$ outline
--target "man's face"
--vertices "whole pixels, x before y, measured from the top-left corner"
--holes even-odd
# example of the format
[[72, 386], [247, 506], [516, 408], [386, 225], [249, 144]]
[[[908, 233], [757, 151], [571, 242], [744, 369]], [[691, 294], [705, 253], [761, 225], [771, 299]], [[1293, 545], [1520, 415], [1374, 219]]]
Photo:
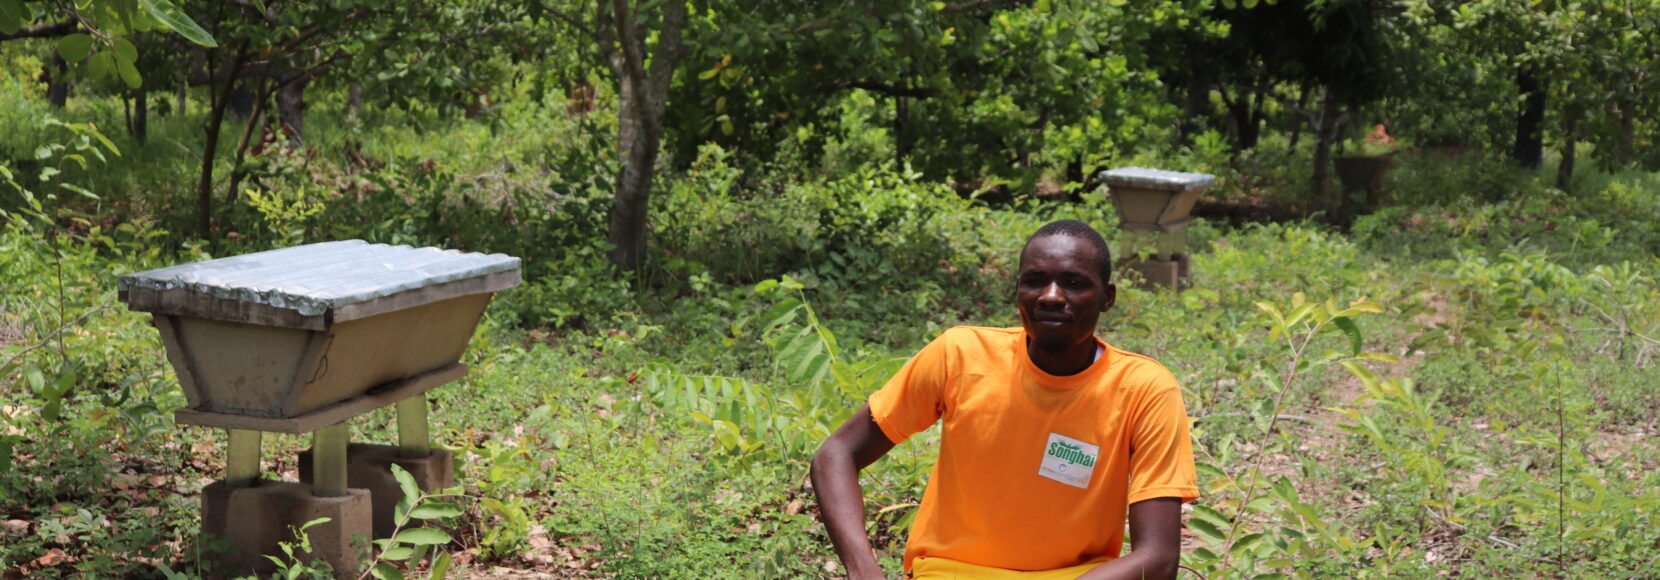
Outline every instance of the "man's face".
[[1029, 338], [1038, 349], [1056, 354], [1065, 352], [1091, 340], [1099, 315], [1110, 308], [1115, 298], [1115, 287], [1101, 279], [1098, 250], [1086, 240], [1066, 235], [1050, 235], [1033, 239], [1022, 252], [1017, 283], [1016, 301], [1022, 324]]

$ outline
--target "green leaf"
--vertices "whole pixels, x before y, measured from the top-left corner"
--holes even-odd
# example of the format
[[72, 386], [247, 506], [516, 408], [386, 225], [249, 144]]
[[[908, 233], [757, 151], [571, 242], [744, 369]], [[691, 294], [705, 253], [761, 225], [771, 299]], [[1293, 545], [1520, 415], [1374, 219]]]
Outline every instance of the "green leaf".
[[1393, 364], [1401, 362], [1399, 357], [1390, 354], [1373, 352], [1371, 353], [1361, 353], [1355, 356], [1362, 360], [1368, 360]]
[[1353, 355], [1359, 355], [1363, 346], [1363, 338], [1356, 324], [1349, 317], [1339, 317], [1332, 320], [1333, 324], [1349, 337], [1351, 345]]
[[1370, 391], [1375, 390], [1378, 385], [1378, 380], [1374, 374], [1363, 365], [1355, 361], [1350, 360], [1346, 360], [1339, 363], [1354, 376], [1361, 381], [1366, 388]]
[[117, 57], [132, 62], [136, 62], [138, 56], [136, 48], [131, 41], [125, 38], [116, 38], [113, 42], [113, 49]]
[[396, 567], [386, 562], [377, 562], [371, 571], [374, 578], [381, 580], [403, 580], [404, 576]]
[[460, 507], [452, 503], [431, 501], [424, 501], [409, 512], [410, 518], [425, 520], [453, 517], [461, 515], [463, 511]]
[[1235, 541], [1233, 545], [1227, 550], [1236, 557], [1241, 557], [1247, 554], [1256, 543], [1263, 539], [1263, 534], [1259, 533], [1252, 533], [1244, 536]]
[[99, 196], [81, 187], [67, 183], [59, 183], [60, 187], [76, 193], [82, 196], [94, 200], [102, 199]]
[[112, 153], [117, 156], [121, 156], [120, 150], [108, 139], [99, 131], [94, 130], [90, 133], [97, 139]]
[[436, 528], [417, 528], [401, 531], [394, 537], [397, 542], [415, 545], [442, 545], [450, 542], [451, 538], [447, 533]]
[[112, 54], [108, 52], [99, 52], [91, 56], [86, 63], [85, 74], [90, 78], [102, 78], [107, 77], [114, 65], [114, 58]]
[[412, 475], [407, 472], [404, 468], [396, 464], [391, 464], [390, 469], [395, 479], [404, 498], [412, 502], [421, 495], [420, 490]]
[[73, 33], [59, 39], [57, 45], [57, 51], [65, 60], [72, 63], [79, 62], [85, 59], [92, 50], [93, 40], [90, 35], [82, 33]]
[[452, 563], [449, 553], [440, 553], [432, 562], [429, 573], [428, 580], [441, 580], [446, 576]]
[[1215, 526], [1209, 522], [1201, 519], [1194, 518], [1187, 521], [1187, 527], [1208, 540], [1215, 542], [1223, 542], [1227, 537]]
[[414, 548], [410, 546], [398, 545], [389, 548], [385, 550], [380, 554], [379, 558], [383, 560], [394, 561], [399, 561], [407, 559], [414, 555]]
[[122, 80], [126, 83], [129, 88], [136, 89], [140, 87], [142, 83], [141, 77], [133, 62], [120, 58], [118, 54], [115, 59], [116, 69]]
[[28, 21], [32, 20], [32, 16], [20, 0], [0, 0], [0, 33], [11, 34], [17, 32]]
[[170, 1], [166, 0], [138, 0], [150, 16], [196, 44], [208, 47], [217, 47], [218, 45], [211, 35], [203, 29], [192, 19]]
[[1276, 323], [1283, 323], [1284, 318], [1280, 311], [1275, 307], [1265, 302], [1256, 302], [1255, 305], [1261, 310], [1271, 315]]
[[0, 437], [0, 473], [9, 473], [12, 461], [12, 454], [14, 443], [14, 439], [10, 436]]

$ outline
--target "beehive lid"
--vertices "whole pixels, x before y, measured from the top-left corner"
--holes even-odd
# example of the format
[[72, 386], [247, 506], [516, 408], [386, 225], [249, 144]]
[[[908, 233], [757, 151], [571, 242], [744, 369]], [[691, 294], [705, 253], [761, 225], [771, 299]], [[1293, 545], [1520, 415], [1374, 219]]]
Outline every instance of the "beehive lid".
[[1214, 182], [1216, 176], [1209, 174], [1191, 173], [1136, 167], [1126, 167], [1101, 172], [1098, 176], [1104, 182], [1111, 186], [1139, 187], [1149, 189], [1176, 191], [1183, 191], [1208, 187]]
[[336, 323], [464, 295], [499, 291], [519, 283], [520, 259], [500, 254], [463, 253], [456, 250], [371, 244], [358, 239], [312, 244], [174, 266], [119, 276], [117, 285], [122, 299], [134, 310], [274, 326], [320, 329]]

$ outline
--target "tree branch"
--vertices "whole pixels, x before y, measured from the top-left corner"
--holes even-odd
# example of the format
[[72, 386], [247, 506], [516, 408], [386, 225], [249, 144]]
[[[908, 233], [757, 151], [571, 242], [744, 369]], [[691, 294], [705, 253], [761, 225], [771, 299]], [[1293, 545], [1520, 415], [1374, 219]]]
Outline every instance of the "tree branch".
[[595, 30], [569, 15], [559, 11], [551, 9], [546, 9], [546, 14], [552, 18], [560, 21], [597, 41], [603, 38]]
[[0, 34], [0, 41], [27, 38], [56, 38], [79, 32], [87, 32], [87, 30], [80, 27], [78, 21], [70, 20], [54, 24], [38, 24], [25, 27], [12, 34]]
[[613, 27], [614, 14], [605, 7], [605, 0], [595, 0], [596, 24], [593, 30], [599, 45], [602, 57], [613, 73], [619, 79], [625, 77], [626, 69], [621, 62], [622, 58], [617, 52], [616, 40]]
[[31, 352], [49, 344], [59, 335], [71, 328], [77, 326], [91, 316], [101, 311], [111, 308], [111, 306], [105, 305], [88, 310], [69, 323], [62, 325], [35, 343], [15, 353], [7, 359], [6, 364], [0, 366], [0, 368], [9, 368], [11, 364]]
[[630, 12], [626, 0], [612, 0], [612, 23], [616, 30], [616, 40], [622, 52], [622, 63], [629, 77], [643, 79], [647, 75], [644, 66], [643, 39], [636, 39], [636, 30], [632, 23], [638, 16]]
[[659, 31], [659, 37], [656, 53], [652, 59], [649, 75], [648, 88], [651, 92], [651, 102], [658, 108], [667, 102], [667, 94], [674, 69], [687, 52], [683, 42], [683, 31], [687, 18], [687, 0], [671, 0], [664, 8], [663, 18]]

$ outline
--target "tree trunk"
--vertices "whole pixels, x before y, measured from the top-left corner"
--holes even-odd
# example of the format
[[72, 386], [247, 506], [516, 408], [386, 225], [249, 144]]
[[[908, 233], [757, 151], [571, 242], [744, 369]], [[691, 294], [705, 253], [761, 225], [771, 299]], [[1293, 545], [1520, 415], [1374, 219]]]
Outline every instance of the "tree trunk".
[[1209, 88], [1211, 84], [1210, 79], [1201, 77], [1198, 73], [1190, 73], [1187, 79], [1183, 104], [1184, 115], [1179, 124], [1179, 142], [1184, 145], [1192, 143], [1194, 137], [1203, 131], [1206, 123], [1200, 120], [1209, 117]]
[[1324, 199], [1325, 194], [1328, 168], [1331, 166], [1330, 153], [1339, 125], [1337, 118], [1335, 100], [1330, 90], [1326, 88], [1323, 92], [1317, 120], [1314, 127], [1315, 135], [1311, 188], [1315, 199]]
[[1569, 110], [1565, 122], [1564, 143], [1562, 147], [1561, 156], [1556, 181], [1556, 187], [1562, 191], [1571, 193], [1572, 176], [1575, 170], [1577, 154], [1577, 145], [1579, 140], [1578, 129], [1578, 113]]
[[[651, 118], [647, 98], [623, 99], [619, 105], [619, 141], [626, 144], [620, 154], [623, 161], [618, 181], [618, 191], [609, 215], [609, 242], [614, 246], [611, 256], [612, 262], [626, 271], [635, 271], [643, 264], [647, 240], [647, 219], [649, 214], [650, 187], [660, 146], [660, 117]], [[625, 89], [626, 93], [637, 94], [640, 89]], [[636, 83], [624, 82], [624, 88]]]
[[148, 104], [147, 91], [140, 90], [135, 94], [131, 125], [131, 133], [140, 144], [147, 143], [148, 125]]
[[245, 117], [251, 113], [254, 97], [251, 91], [244, 86], [243, 81], [235, 80], [235, 75], [231, 75], [233, 80], [229, 94], [227, 107], [230, 112], [238, 116]]
[[670, 0], [661, 6], [662, 16], [654, 53], [647, 64], [647, 32], [625, 2], [596, 2], [600, 17], [593, 31], [618, 83], [618, 140], [621, 163], [614, 202], [610, 211], [608, 240], [612, 245], [610, 260], [622, 272], [637, 271], [643, 264], [646, 253], [650, 189], [661, 144], [662, 124], [674, 69], [686, 52], [681, 35], [687, 19], [686, 0]]
[[1295, 111], [1299, 111], [1306, 108], [1306, 104], [1311, 92], [1309, 87], [1305, 85], [1301, 90], [1296, 105], [1293, 110], [1292, 117], [1294, 120], [1287, 148], [1294, 151], [1300, 139], [1303, 123], [1297, 119]]
[[287, 137], [289, 146], [295, 148], [304, 148], [304, 113], [307, 106], [304, 100], [304, 90], [309, 82], [309, 78], [302, 77], [286, 83], [279, 89], [276, 96], [278, 117], [283, 133]]
[[239, 140], [232, 166], [233, 170], [229, 180], [229, 185], [225, 199], [226, 208], [234, 207], [239, 195], [241, 180], [247, 176], [242, 168], [249, 146], [262, 137], [255, 134], [263, 127], [268, 111], [268, 103], [272, 96], [271, 85], [275, 80], [267, 78], [261, 84], [255, 95], [254, 111], [249, 116], [242, 135]]
[[207, 126], [200, 180], [198, 186], [198, 229], [200, 237], [204, 239], [212, 239], [212, 201], [211, 197], [214, 159], [227, 104], [230, 100], [236, 77], [245, 61], [247, 41], [239, 43], [231, 68], [231, 73], [227, 78], [224, 88], [213, 102], [213, 106]]
[[1254, 148], [1259, 139], [1260, 129], [1258, 118], [1261, 109], [1260, 96], [1254, 104], [1249, 93], [1243, 93], [1239, 99], [1227, 99], [1224, 91], [1224, 98], [1229, 114], [1235, 127], [1236, 151], [1244, 151]]
[[907, 98], [903, 96], [895, 96], [895, 115], [894, 126], [895, 148], [895, 170], [902, 170], [906, 158], [911, 154], [911, 144], [907, 136], [906, 126], [908, 122], [908, 105]]
[[52, 56], [51, 67], [56, 71], [48, 85], [47, 94], [48, 101], [51, 106], [60, 109], [65, 107], [70, 90], [67, 62], [54, 51]]
[[1515, 142], [1513, 156], [1522, 167], [1536, 170], [1542, 162], [1543, 147], [1542, 128], [1545, 116], [1546, 96], [1544, 83], [1534, 75], [1532, 70], [1523, 70], [1518, 73], [1517, 79], [1518, 89], [1525, 99], [1523, 109], [1517, 118]]
[[1628, 100], [1618, 106], [1618, 124], [1619, 130], [1617, 139], [1616, 160], [1620, 166], [1625, 167], [1630, 165], [1635, 158], [1635, 103]]
[[347, 117], [351, 119], [357, 119], [362, 104], [363, 86], [359, 83], [350, 83], [348, 90], [348, 98], [346, 104]]

